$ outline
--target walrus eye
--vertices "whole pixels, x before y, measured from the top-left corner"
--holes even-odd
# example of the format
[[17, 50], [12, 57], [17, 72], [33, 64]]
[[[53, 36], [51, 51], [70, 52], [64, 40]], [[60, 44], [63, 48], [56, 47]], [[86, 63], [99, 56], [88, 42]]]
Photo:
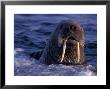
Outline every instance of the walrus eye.
[[71, 29], [74, 27], [71, 25], [70, 28]]
[[77, 27], [72, 25], [71, 24], [70, 29], [73, 29], [75, 31]]

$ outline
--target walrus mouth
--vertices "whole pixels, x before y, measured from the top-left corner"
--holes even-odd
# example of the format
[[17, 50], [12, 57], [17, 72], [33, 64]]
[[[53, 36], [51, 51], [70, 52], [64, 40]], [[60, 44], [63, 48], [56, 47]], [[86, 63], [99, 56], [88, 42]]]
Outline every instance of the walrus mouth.
[[67, 46], [67, 42], [69, 42], [71, 44], [76, 44], [77, 48], [77, 62], [81, 61], [80, 60], [80, 50], [79, 43], [75, 38], [71, 36], [72, 37], [67, 38], [69, 39], [64, 40], [63, 45], [63, 49], [61, 59], [61, 64], [63, 62], [66, 50]]

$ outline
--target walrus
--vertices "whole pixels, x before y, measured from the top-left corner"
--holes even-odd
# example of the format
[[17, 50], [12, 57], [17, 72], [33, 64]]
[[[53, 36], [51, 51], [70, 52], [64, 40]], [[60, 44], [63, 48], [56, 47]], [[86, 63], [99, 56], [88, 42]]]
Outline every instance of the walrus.
[[79, 22], [77, 22], [70, 20], [64, 20], [60, 22], [53, 33], [51, 34], [50, 38], [47, 43], [45, 49], [43, 51], [41, 56], [39, 60], [42, 64], [43, 63], [50, 65], [48, 64], [74, 64], [72, 65], [77, 64], [83, 64], [84, 62], [84, 32], [83, 28]]

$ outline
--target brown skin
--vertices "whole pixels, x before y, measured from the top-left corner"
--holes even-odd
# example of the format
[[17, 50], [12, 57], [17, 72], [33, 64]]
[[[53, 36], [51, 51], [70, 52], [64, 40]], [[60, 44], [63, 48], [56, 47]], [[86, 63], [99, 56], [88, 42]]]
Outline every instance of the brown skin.
[[[77, 22], [69, 21], [70, 20], [66, 21], [62, 21], [61, 24], [60, 22], [56, 29], [52, 34], [47, 45], [46, 44], [46, 48], [45, 48], [43, 53], [40, 58], [40, 60], [42, 63], [49, 64], [60, 64], [58, 63], [65, 64], [83, 64], [84, 62], [84, 32], [82, 26]], [[62, 54], [63, 48], [63, 47], [65, 40], [67, 40], [66, 44], [66, 48], [64, 58], [62, 62], [61, 61]], [[80, 54], [80, 59], [78, 62], [77, 55], [77, 42], [79, 42]]]

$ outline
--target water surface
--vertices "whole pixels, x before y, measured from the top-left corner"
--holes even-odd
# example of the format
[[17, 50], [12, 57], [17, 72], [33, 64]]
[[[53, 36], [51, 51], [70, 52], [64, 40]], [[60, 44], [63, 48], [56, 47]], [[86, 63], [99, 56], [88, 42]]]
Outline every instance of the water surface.
[[[14, 62], [14, 75], [17, 76], [95, 76], [97, 73], [97, 15], [95, 14], [15, 14], [14, 17], [14, 47], [15, 51]], [[63, 20], [70, 20], [77, 21], [81, 23], [84, 29], [85, 41], [85, 60], [86, 60], [84, 65], [71, 65], [55, 64], [47, 65], [39, 63], [39, 61], [35, 59], [30, 57], [29, 55], [34, 52], [38, 52], [44, 49], [45, 46], [47, 41], [50, 36], [50, 34], [54, 31], [59, 22]]]

